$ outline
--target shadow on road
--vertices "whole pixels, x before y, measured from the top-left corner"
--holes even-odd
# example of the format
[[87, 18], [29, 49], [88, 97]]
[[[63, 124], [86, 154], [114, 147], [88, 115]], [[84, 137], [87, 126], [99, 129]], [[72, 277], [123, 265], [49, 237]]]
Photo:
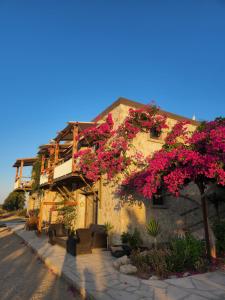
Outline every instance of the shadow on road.
[[59, 300], [64, 299], [75, 299], [80, 300], [80, 296], [74, 294], [66, 283], [47, 269], [34, 253], [26, 246], [24, 242], [13, 234], [6, 228], [0, 228], [0, 300], [11, 300], [15, 299], [17, 300], [44, 299], [48, 300], [57, 299]]

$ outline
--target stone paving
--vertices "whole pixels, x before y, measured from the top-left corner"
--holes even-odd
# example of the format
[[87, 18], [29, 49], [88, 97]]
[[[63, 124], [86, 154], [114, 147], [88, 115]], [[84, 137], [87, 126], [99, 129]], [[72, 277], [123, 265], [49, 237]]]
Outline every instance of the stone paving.
[[221, 271], [186, 277], [187, 278], [160, 280], [143, 280], [129, 275], [125, 275], [120, 273], [112, 267], [113, 257], [107, 251], [73, 257], [67, 253], [64, 249], [56, 245], [52, 246], [48, 243], [46, 237], [37, 237], [34, 232], [25, 231], [22, 225], [18, 225], [8, 224], [12, 231], [19, 236], [33, 249], [37, 252], [40, 257], [51, 270], [62, 276], [79, 291], [84, 296], [90, 299], [105, 300], [142, 300], [146, 299], [153, 300], [201, 300], [205, 299], [218, 300], [225, 300], [225, 273]]

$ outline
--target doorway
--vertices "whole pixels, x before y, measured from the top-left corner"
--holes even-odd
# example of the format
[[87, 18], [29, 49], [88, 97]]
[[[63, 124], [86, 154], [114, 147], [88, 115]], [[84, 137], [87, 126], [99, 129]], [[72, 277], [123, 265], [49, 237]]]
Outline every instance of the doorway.
[[85, 228], [89, 228], [91, 224], [97, 224], [98, 222], [98, 200], [96, 196], [92, 193], [85, 195]]

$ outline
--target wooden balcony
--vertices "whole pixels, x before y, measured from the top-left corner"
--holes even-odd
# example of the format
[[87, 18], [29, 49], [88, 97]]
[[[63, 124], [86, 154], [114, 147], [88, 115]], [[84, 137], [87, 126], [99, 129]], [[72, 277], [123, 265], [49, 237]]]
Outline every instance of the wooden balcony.
[[23, 176], [23, 168], [26, 167], [32, 167], [37, 160], [39, 158], [35, 157], [33, 158], [25, 158], [17, 159], [13, 166], [14, 167], [16, 168], [16, 173], [15, 177], [14, 190], [24, 190], [28, 191], [32, 190], [32, 186], [33, 180], [32, 181], [31, 177], [27, 177]]
[[24, 190], [28, 191], [31, 190], [32, 186], [32, 182], [31, 178], [27, 177], [21, 177], [23, 178], [19, 178], [15, 181], [14, 186], [14, 190]]
[[72, 173], [72, 170], [73, 160], [71, 157], [70, 159], [64, 162], [63, 162], [55, 167], [54, 169], [54, 173], [53, 178], [54, 180], [64, 176]]

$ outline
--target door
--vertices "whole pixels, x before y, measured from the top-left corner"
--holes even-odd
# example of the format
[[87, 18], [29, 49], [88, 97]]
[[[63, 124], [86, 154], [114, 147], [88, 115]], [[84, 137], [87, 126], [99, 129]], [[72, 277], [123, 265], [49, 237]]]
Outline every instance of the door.
[[85, 205], [86, 209], [85, 214], [85, 227], [88, 228], [92, 224], [97, 224], [98, 212], [98, 202], [95, 198], [97, 197], [93, 195], [95, 194], [88, 194], [84, 196], [86, 196], [86, 201], [85, 199], [86, 204]]

